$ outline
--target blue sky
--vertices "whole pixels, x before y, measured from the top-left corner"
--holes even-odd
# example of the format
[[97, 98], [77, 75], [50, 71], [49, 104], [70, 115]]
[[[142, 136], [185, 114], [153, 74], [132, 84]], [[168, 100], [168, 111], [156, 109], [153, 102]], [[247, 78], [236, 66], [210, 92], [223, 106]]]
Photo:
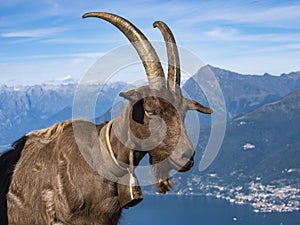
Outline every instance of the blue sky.
[[113, 0], [10, 0], [1, 2], [0, 9], [0, 84], [28, 84], [55, 81], [68, 77], [79, 80], [90, 66], [102, 55], [114, 48], [128, 43], [127, 39], [109, 23], [94, 19], [80, 19], [83, 14], [90, 11], [105, 11], [118, 14], [128, 19], [141, 29], [150, 40], [162, 40], [160, 32], [152, 27], [152, 23], [157, 20], [165, 21], [172, 29], [178, 44], [183, 47], [192, 51], [200, 57], [204, 63], [246, 74], [262, 74], [266, 72], [275, 75], [300, 70], [300, 1], [195, 1], [177, 0], [173, 1], [159, 0], [150, 1], [142, 0], [131, 0], [125, 1]]

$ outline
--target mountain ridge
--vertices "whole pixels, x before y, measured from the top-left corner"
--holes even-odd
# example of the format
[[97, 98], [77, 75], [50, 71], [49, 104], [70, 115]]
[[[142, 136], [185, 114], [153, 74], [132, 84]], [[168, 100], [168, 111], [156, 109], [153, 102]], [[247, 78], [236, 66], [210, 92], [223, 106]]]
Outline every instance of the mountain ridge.
[[[200, 69], [192, 79], [186, 81], [183, 87], [190, 97], [204, 105], [208, 105], [206, 97], [196, 83], [197, 77], [202, 76], [206, 73], [212, 73], [218, 81], [223, 92], [227, 111], [227, 127], [223, 143], [216, 158], [206, 171], [199, 172], [197, 166], [201, 158], [201, 151], [205, 148], [210, 132], [210, 127], [201, 126], [199, 143], [196, 149], [195, 167], [188, 173], [174, 176], [175, 186], [174, 192], [178, 194], [202, 194], [220, 196], [233, 202], [250, 202], [255, 207], [264, 199], [263, 210], [298, 210], [300, 187], [300, 140], [299, 136], [300, 118], [300, 72], [294, 72], [275, 77], [268, 74], [261, 76], [243, 75], [211, 66], [207, 66]], [[8, 150], [8, 144], [30, 131], [49, 126], [53, 123], [72, 118], [73, 101], [78, 83], [66, 85], [38, 85], [22, 87], [16, 87], [0, 86], [0, 154], [2, 144]], [[98, 94], [95, 110], [96, 117], [95, 122], [100, 123], [110, 119], [113, 110], [120, 111], [124, 104], [115, 103], [116, 97], [121, 90], [126, 87], [126, 83], [113, 83], [101, 88], [101, 84], [92, 84], [87, 87], [88, 94]], [[209, 118], [207, 115], [202, 118], [199, 113], [201, 123]], [[278, 191], [287, 197], [277, 196]], [[276, 203], [274, 209], [270, 205]]]
[[[68, 84], [47, 84], [28, 86], [20, 86], [12, 87], [4, 85], [0, 85], [0, 145], [5, 145], [12, 142], [27, 132], [33, 129], [37, 129], [48, 126], [52, 123], [71, 118], [73, 101], [78, 84], [72, 83]], [[256, 75], [244, 75], [208, 65], [201, 68], [192, 78], [200, 76], [207, 71], [213, 74], [219, 82], [225, 98], [225, 102], [227, 109], [227, 118], [230, 120], [246, 113], [254, 110], [265, 104], [278, 100], [289, 93], [300, 87], [300, 72], [292, 72], [287, 74], [283, 74], [278, 77], [266, 74], [262, 76]], [[126, 83], [118, 82], [120, 83], [106, 84], [107, 90], [104, 89], [97, 101], [96, 106], [96, 116], [102, 115], [110, 108], [119, 92], [126, 86]], [[209, 105], [203, 93], [192, 79], [188, 79], [183, 85], [183, 89], [194, 99], [205, 105]], [[102, 84], [90, 84], [95, 90]], [[17, 133], [14, 127], [18, 127]], [[209, 117], [205, 117], [204, 122]]]
[[[195, 81], [200, 79], [208, 74], [215, 77], [219, 84], [224, 96], [228, 121], [238, 116], [251, 111], [265, 104], [278, 100], [288, 94], [300, 88], [300, 71], [287, 74], [283, 74], [279, 76], [265, 75], [244, 75], [208, 65], [200, 68], [197, 73], [193, 77], [193, 79], [188, 80], [183, 87], [192, 98], [204, 104], [208, 104], [207, 100], [202, 90], [200, 89]], [[210, 83], [204, 81], [203, 85], [209, 87]]]
[[[299, 137], [300, 125], [300, 89], [276, 101], [265, 105], [251, 112], [247, 113], [228, 122], [226, 134], [219, 154], [207, 172], [210, 173], [215, 172], [227, 176], [236, 171], [242, 171], [252, 177], [259, 176], [265, 179], [261, 180], [268, 182], [277, 179], [283, 179], [283, 175], [282, 171], [292, 169], [300, 170], [300, 141]], [[224, 165], [224, 162], [231, 162], [230, 165]], [[272, 170], [272, 173], [267, 172]]]

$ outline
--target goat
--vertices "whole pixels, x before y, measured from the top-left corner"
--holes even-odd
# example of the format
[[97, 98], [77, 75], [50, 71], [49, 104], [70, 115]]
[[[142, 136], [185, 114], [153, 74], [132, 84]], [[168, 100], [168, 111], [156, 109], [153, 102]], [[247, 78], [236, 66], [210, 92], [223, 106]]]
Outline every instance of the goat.
[[[166, 80], [163, 69], [157, 54], [151, 44], [141, 31], [130, 22], [120, 16], [109, 13], [99, 12], [91, 12], [83, 15], [83, 18], [90, 17], [96, 17], [106, 20], [118, 28], [129, 40], [136, 50], [144, 66], [149, 84], [139, 88], [120, 93], [128, 101], [120, 115], [108, 123], [97, 125], [85, 120], [72, 120], [59, 123], [45, 129], [28, 133], [20, 157], [15, 165], [6, 197], [7, 203], [8, 224], [13, 225], [36, 225], [47, 224], [64, 225], [68, 224], [77, 225], [117, 225], [124, 205], [120, 203], [121, 195], [118, 182], [129, 173], [134, 173], [128, 169], [137, 166], [143, 157], [148, 153], [150, 164], [153, 168], [157, 182], [156, 187], [159, 192], [166, 193], [171, 187], [169, 172], [174, 169], [180, 172], [186, 172], [193, 166], [195, 150], [187, 135], [184, 125], [184, 119], [188, 110], [195, 110], [209, 115], [212, 110], [190, 99], [183, 97], [180, 87], [180, 65], [178, 51], [173, 34], [167, 25], [159, 20], [153, 26], [159, 28], [166, 43], [168, 59], [168, 75]], [[163, 122], [166, 129], [159, 128]]]
[[7, 211], [7, 206], [6, 195], [8, 191], [10, 183], [10, 179], [13, 173], [15, 164], [17, 163], [21, 153], [26, 141], [26, 136], [23, 136], [23, 137], [13, 143], [11, 149], [3, 153], [0, 157], [0, 178], [1, 176], [0, 183], [0, 220], [1, 224], [5, 225], [8, 224]]

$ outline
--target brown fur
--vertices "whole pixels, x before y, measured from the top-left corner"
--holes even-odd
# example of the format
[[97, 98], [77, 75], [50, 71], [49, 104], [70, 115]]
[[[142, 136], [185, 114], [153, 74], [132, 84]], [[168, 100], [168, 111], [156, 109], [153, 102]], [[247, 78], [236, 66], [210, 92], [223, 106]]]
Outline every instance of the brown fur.
[[[103, 139], [105, 124], [99, 125], [83, 120], [70, 121], [56, 124], [46, 129], [29, 133], [26, 137], [26, 141], [19, 160], [16, 164], [7, 196], [8, 220], [10, 225], [116, 225], [121, 215], [121, 208], [118, 201], [117, 184], [117, 179], [109, 179], [98, 171], [113, 172], [105, 160], [99, 161], [96, 156], [107, 153], [107, 148], [98, 142]], [[149, 80], [149, 85], [119, 94], [129, 101], [120, 115], [114, 119], [109, 137], [113, 152], [118, 161], [129, 165], [129, 150], [134, 151], [134, 163], [136, 167], [147, 152], [157, 180], [157, 188], [159, 192], [166, 193], [172, 186], [169, 178], [169, 171], [174, 169], [180, 172], [188, 171], [194, 164], [194, 150], [185, 130], [184, 121], [187, 110], [197, 110], [204, 113], [211, 113], [212, 111], [196, 102], [183, 97], [179, 88], [180, 80], [180, 73], [175, 76], [170, 73], [167, 87], [162, 68], [155, 52], [151, 45], [139, 30], [125, 20], [115, 15], [106, 13], [88, 13], [83, 17], [94, 16], [106, 19], [122, 30], [125, 35], [132, 41], [141, 40], [147, 41], [148, 45], [134, 45], [142, 60]], [[94, 152], [86, 162], [84, 152]], [[174, 51], [176, 46], [171, 48], [168, 44], [168, 52]], [[178, 52], [167, 56], [178, 57]], [[169, 31], [163, 35], [171, 35]], [[164, 26], [161, 21], [158, 26]], [[176, 72], [181, 72], [178, 67]], [[89, 159], [94, 163], [88, 163]], [[176, 85], [171, 83], [176, 81]]]
[[[151, 135], [148, 128], [149, 128], [150, 122], [159, 118], [165, 123], [166, 129], [165, 138], [160, 142], [158, 146], [152, 149], [148, 152], [150, 156], [150, 163], [153, 167], [157, 181], [157, 190], [162, 193], [166, 193], [172, 186], [169, 180], [169, 171], [175, 169], [185, 171], [189, 170], [193, 163], [194, 149], [188, 137], [183, 123], [185, 118], [188, 107], [180, 92], [174, 93], [167, 89], [156, 91], [158, 90], [152, 90], [145, 86], [136, 90], [143, 99], [143, 109], [146, 113], [143, 124], [136, 123], [132, 120], [130, 120], [131, 129], [134, 135], [142, 139], [147, 138]], [[174, 168], [174, 165], [170, 161], [171, 158], [178, 163], [180, 168]], [[159, 120], [157, 124], [156, 132], [160, 130], [162, 126]], [[147, 115], [147, 112], [151, 112], [151, 115]], [[153, 140], [153, 142], [158, 142], [157, 140]], [[144, 147], [138, 146], [142, 149]]]
[[[9, 224], [14, 225], [65, 224], [98, 224], [113, 225], [117, 223], [121, 214], [121, 209], [118, 202], [118, 195], [115, 183], [101, 176], [85, 161], [78, 148], [74, 135], [73, 126], [80, 127], [81, 134], [75, 135], [87, 144], [86, 148], [93, 148], [96, 136], [90, 135], [96, 127], [99, 135], [104, 124], [95, 126], [91, 122], [80, 120], [58, 123], [47, 129], [29, 133], [20, 159], [15, 168], [8, 194], [8, 206]], [[185, 131], [183, 124], [186, 109], [184, 105], [179, 102], [183, 100], [175, 96], [166, 89], [161, 97], [143, 97], [142, 106], [138, 109], [132, 108], [133, 99], [126, 105], [121, 115], [114, 120], [110, 138], [115, 157], [120, 161], [129, 164], [128, 147], [119, 140], [115, 132], [119, 128], [122, 134], [126, 134], [125, 125], [129, 121], [131, 131], [142, 140], [150, 137], [150, 121], [160, 118], [166, 123], [166, 135], [157, 147], [148, 151], [142, 151], [144, 146], [134, 142], [134, 162], [136, 166], [147, 152], [150, 156], [150, 162], [154, 168], [158, 183], [157, 187], [160, 192], [166, 193], [172, 185], [168, 179], [168, 172], [175, 167], [168, 159], [178, 145], [180, 150], [174, 155], [179, 158], [186, 153], [189, 159], [193, 157], [194, 151]], [[142, 96], [145, 95], [156, 96], [148, 86], [134, 90]], [[137, 110], [144, 110], [145, 114], [142, 124], [135, 122], [132, 118], [135, 113], [142, 113]], [[178, 111], [170, 102], [181, 105]], [[132, 135], [128, 133], [126, 141], [131, 142]], [[192, 165], [179, 164], [187, 170]], [[154, 126], [157, 131], [161, 128], [159, 124]], [[156, 168], [156, 164], [162, 162], [162, 166]], [[183, 140], [178, 140], [183, 133]], [[174, 168], [179, 170], [182, 168]]]
[[[116, 192], [116, 184], [100, 176], [92, 169], [82, 157], [75, 141], [70, 120], [63, 129], [57, 129], [58, 135], [54, 132], [52, 136], [51, 141], [45, 144], [42, 137], [37, 137], [35, 132], [28, 135], [28, 140], [22, 152], [22, 155], [15, 169], [8, 195], [8, 206], [9, 224], [21, 225], [22, 224], [79, 224], [116, 224], [120, 216], [121, 210], [118, 204], [118, 200]], [[88, 132], [95, 126], [91, 123], [86, 121], [76, 121], [75, 123], [81, 123], [82, 132]], [[90, 144], [94, 140], [87, 140]], [[56, 127], [60, 127], [61, 124], [57, 124]], [[50, 137], [46, 137], [47, 142]]]

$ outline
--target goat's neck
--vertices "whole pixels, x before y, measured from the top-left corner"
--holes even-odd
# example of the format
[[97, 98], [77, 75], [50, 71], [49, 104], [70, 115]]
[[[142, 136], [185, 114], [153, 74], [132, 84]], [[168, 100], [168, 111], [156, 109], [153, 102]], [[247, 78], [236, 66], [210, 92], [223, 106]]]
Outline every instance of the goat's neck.
[[[138, 151], [134, 149], [139, 149], [139, 147], [134, 144], [133, 143], [130, 139], [130, 135], [128, 131], [128, 124], [129, 124], [128, 120], [130, 119], [129, 115], [131, 107], [128, 103], [122, 113], [118, 117], [114, 119], [110, 133], [110, 137], [109, 137], [113, 152], [118, 161], [120, 161], [129, 165], [129, 162], [130, 150], [135, 150], [133, 151], [134, 159], [134, 165], [137, 166], [142, 158], [145, 156], [146, 152], [144, 151]], [[122, 136], [122, 138], [120, 138], [120, 133]]]

